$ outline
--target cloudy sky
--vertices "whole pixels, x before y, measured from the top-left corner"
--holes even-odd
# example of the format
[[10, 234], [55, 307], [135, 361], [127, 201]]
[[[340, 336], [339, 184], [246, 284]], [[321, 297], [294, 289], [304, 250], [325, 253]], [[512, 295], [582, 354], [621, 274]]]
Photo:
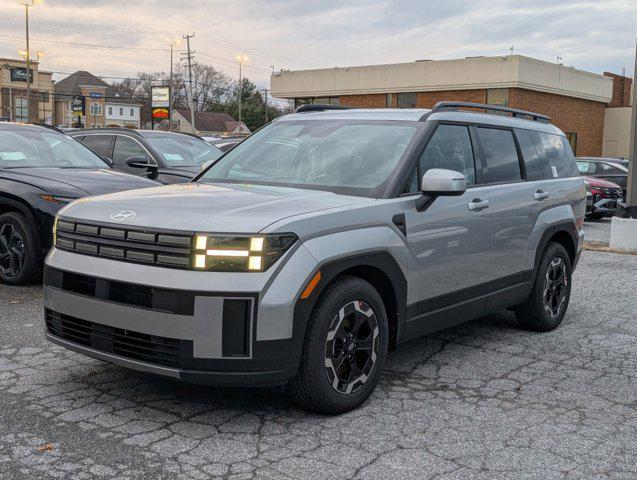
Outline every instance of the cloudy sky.
[[[606, 71], [621, 73], [623, 66], [632, 77], [637, 26], [637, 0], [568, 1], [564, 0], [509, 1], [503, 0], [349, 0], [345, 2], [330, 0], [161, 0], [45, 0], [30, 11], [32, 48], [46, 52], [40, 68], [61, 73], [56, 78], [80, 69], [88, 70], [110, 81], [140, 72], [168, 71], [169, 57], [166, 36], [179, 38], [186, 33], [196, 33], [191, 42], [196, 61], [213, 65], [233, 77], [237, 75], [235, 56], [242, 52], [249, 57], [245, 73], [261, 87], [267, 86], [272, 68], [300, 69], [413, 61], [417, 59], [446, 59], [480, 55], [505, 55], [513, 45], [515, 53], [551, 61], [561, 58], [564, 64], [599, 73]], [[24, 8], [15, 0], [0, 0], [0, 57], [15, 57], [18, 50], [24, 49]]]

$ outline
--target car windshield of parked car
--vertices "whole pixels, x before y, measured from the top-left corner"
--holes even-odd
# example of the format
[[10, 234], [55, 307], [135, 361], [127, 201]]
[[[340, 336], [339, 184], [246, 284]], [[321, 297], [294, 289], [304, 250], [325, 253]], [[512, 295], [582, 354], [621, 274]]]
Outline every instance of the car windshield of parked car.
[[68, 168], [109, 168], [108, 164], [89, 149], [73, 139], [62, 134], [45, 130], [41, 131], [28, 129], [20, 130], [0, 130], [0, 168], [22, 168], [45, 167]]
[[418, 129], [417, 125], [407, 122], [302, 120], [275, 122], [244, 140], [204, 173], [198, 180], [205, 182], [221, 182], [248, 183], [318, 189], [336, 191], [350, 190], [352, 194], [366, 195], [387, 181]]
[[202, 140], [184, 135], [166, 135], [164, 136], [150, 136], [146, 138], [147, 143], [157, 152], [168, 166], [177, 167], [183, 167], [200, 166], [209, 161], [213, 161], [219, 158], [224, 152]]

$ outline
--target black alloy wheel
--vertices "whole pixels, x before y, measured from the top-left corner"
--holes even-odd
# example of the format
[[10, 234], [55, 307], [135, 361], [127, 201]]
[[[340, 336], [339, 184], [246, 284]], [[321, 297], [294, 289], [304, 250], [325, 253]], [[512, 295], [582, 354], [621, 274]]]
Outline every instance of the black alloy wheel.
[[25, 241], [23, 237], [16, 227], [16, 226], [10, 223], [0, 224], [0, 272], [3, 276], [10, 277], [16, 277], [23, 270], [25, 262]]
[[568, 280], [566, 266], [562, 258], [556, 257], [550, 263], [546, 271], [543, 294], [544, 304], [544, 309], [551, 318], [558, 318], [566, 301], [566, 295], [568, 288]]
[[379, 330], [377, 317], [372, 308], [362, 300], [354, 300], [343, 306], [332, 320], [327, 336], [325, 351], [325, 368], [328, 379], [333, 388], [340, 393], [347, 394], [353, 393], [365, 384], [377, 360], [379, 345]]

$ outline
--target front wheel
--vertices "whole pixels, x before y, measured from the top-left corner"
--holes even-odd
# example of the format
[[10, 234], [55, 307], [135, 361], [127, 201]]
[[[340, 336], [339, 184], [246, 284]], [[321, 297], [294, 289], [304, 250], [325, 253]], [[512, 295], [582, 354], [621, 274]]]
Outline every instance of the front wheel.
[[294, 400], [307, 409], [324, 414], [339, 414], [354, 409], [369, 397], [377, 385], [386, 357], [388, 342], [388, 328], [387, 317], [383, 302], [379, 294], [368, 282], [356, 277], [344, 276], [328, 286], [314, 308], [307, 328], [300, 367], [296, 376], [288, 385]]
[[39, 252], [40, 244], [35, 230], [25, 217], [18, 213], [11, 212], [0, 215], [0, 282], [13, 285], [21, 285], [33, 282], [38, 276], [41, 269], [42, 258]]
[[534, 283], [529, 298], [522, 304], [517, 306], [514, 310], [518, 322], [527, 329], [538, 331], [549, 331], [555, 329], [562, 321], [567, 309], [570, 300], [572, 267], [569, 255], [561, 244], [551, 242], [547, 246], [540, 260]]

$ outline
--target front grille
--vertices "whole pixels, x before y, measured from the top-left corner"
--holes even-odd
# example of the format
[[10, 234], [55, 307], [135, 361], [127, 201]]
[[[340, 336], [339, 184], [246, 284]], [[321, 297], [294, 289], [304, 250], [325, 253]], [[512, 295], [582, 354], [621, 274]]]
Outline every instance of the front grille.
[[603, 187], [598, 189], [608, 198], [619, 198], [619, 199], [623, 198], [623, 189], [619, 188], [615, 188]]
[[56, 239], [55, 247], [64, 250], [71, 251], [81, 254], [103, 257], [122, 261], [185, 269], [191, 269], [191, 247], [193, 234], [182, 235], [144, 229], [116, 228], [110, 225], [101, 225], [75, 222], [61, 219], [57, 222]]
[[132, 359], [170, 367], [182, 367], [184, 340], [175, 339], [146, 334], [99, 324], [79, 319], [47, 309], [46, 314], [46, 323], [47, 329], [50, 334], [73, 343], [89, 347], [106, 353], [110, 353]]

